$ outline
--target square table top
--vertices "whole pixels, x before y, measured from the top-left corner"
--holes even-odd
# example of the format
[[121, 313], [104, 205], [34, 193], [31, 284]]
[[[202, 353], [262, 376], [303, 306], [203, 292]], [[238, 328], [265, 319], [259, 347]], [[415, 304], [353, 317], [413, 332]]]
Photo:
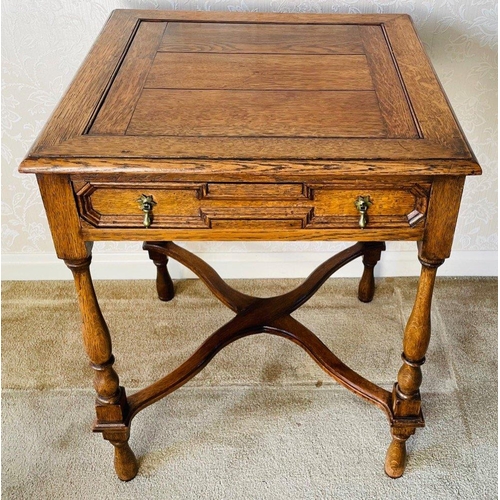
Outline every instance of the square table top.
[[312, 169], [330, 169], [333, 175], [344, 175], [355, 170], [385, 174], [422, 172], [426, 175], [467, 175], [481, 172], [413, 27], [409, 15], [330, 15], [221, 13], [125, 10], [114, 11], [55, 111], [19, 170], [26, 172], [68, 173], [89, 170], [97, 172], [131, 172], [146, 166], [162, 171], [185, 168], [210, 169], [216, 165], [271, 164], [286, 168], [307, 164]]

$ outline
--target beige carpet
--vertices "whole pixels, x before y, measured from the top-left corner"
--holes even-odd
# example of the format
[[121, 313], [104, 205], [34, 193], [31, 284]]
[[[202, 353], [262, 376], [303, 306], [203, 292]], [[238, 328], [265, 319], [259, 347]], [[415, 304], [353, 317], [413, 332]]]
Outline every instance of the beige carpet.
[[[73, 499], [155, 498], [164, 499], [457, 499], [496, 499], [497, 477], [497, 281], [493, 279], [441, 279], [437, 281], [433, 311], [433, 336], [424, 368], [423, 399], [427, 426], [408, 441], [410, 454], [405, 477], [392, 481], [383, 474], [383, 460], [390, 437], [384, 413], [335, 384], [301, 349], [285, 339], [264, 335], [242, 339], [224, 349], [201, 373], [181, 389], [138, 415], [133, 421], [131, 443], [142, 464], [135, 480], [122, 484], [113, 474], [111, 445], [89, 431], [93, 418], [92, 375], [84, 356], [72, 282], [4, 282], [2, 288], [2, 493], [6, 499]], [[117, 370], [129, 393], [163, 376], [184, 361], [209, 334], [233, 316], [232, 312], [218, 303], [198, 280], [176, 282], [177, 297], [170, 304], [156, 301], [153, 282], [96, 282], [96, 289], [113, 338]], [[312, 329], [347, 364], [383, 387], [390, 388], [400, 364], [402, 330], [412, 304], [416, 282], [413, 278], [379, 279], [375, 300], [367, 305], [356, 301], [356, 280], [332, 279], [294, 316]], [[268, 296], [283, 293], [300, 283], [295, 280], [243, 280], [231, 282], [239, 290], [253, 295]]]

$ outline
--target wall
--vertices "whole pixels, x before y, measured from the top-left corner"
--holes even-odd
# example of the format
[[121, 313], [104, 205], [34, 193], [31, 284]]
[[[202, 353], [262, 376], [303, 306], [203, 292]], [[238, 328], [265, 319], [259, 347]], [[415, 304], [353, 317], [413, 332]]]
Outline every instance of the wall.
[[[112, 9], [121, 8], [336, 13], [407, 13], [411, 15], [466, 135], [484, 171], [484, 175], [467, 180], [452, 256], [441, 269], [441, 275], [497, 275], [497, 22], [498, 8], [496, 0], [447, 0], [425, 1], [381, 0], [374, 2], [363, 0], [315, 1], [259, 0], [182, 0], [178, 1], [146, 0], [39, 0], [35, 2], [24, 0], [2, 0], [2, 129], [2, 279], [52, 279], [70, 277], [64, 265], [55, 259], [51, 239], [34, 176], [17, 174], [17, 167], [54, 108]], [[228, 277], [270, 276], [301, 276], [307, 274], [312, 266], [346, 245], [332, 242], [294, 242], [213, 243], [190, 243], [186, 246], [215, 264], [222, 274]], [[94, 277], [151, 278], [153, 271], [138, 243], [111, 243], [96, 243], [94, 254]], [[417, 274], [419, 269], [415, 256], [415, 245], [411, 243], [390, 243], [377, 273], [384, 275]], [[344, 275], [358, 274], [359, 262], [344, 270]], [[176, 277], [189, 276], [174, 265], [173, 272]]]

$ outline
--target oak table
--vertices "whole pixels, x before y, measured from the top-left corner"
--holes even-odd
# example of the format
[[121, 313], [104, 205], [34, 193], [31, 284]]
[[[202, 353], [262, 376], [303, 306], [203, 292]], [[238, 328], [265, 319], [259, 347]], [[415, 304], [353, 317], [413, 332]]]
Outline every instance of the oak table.
[[[222, 347], [243, 336], [263, 332], [288, 338], [306, 350], [327, 373], [354, 393], [379, 406], [387, 415], [392, 435], [384, 469], [391, 478], [404, 474], [406, 441], [424, 423], [420, 398], [421, 370], [430, 337], [430, 304], [437, 269], [450, 254], [465, 176], [482, 172], [462, 133], [408, 16], [404, 15], [336, 15], [258, 14], [115, 10], [19, 171], [36, 174], [57, 254], [73, 272], [83, 321], [83, 341], [95, 373], [94, 385], [97, 393], [95, 429], [115, 446], [115, 468], [120, 480], [131, 480], [139, 468], [128, 443], [132, 418], [141, 410], [180, 387], [202, 369]], [[184, 364], [152, 385], [127, 396], [114, 369], [111, 338], [97, 301], [89, 269], [93, 240], [141, 240], [157, 268], [157, 289], [160, 300], [169, 301], [175, 294], [167, 268], [168, 256], [189, 267], [236, 316], [210, 336]], [[291, 316], [335, 271], [354, 258], [363, 257], [364, 270], [357, 295], [362, 302], [372, 301], [374, 291], [373, 271], [387, 240], [416, 240], [422, 267], [414, 305], [404, 333], [402, 364], [391, 392], [376, 385], [347, 367], [308, 329]], [[211, 267], [171, 240], [353, 240], [359, 242], [323, 263], [296, 289], [279, 297], [255, 298], [230, 288]]]

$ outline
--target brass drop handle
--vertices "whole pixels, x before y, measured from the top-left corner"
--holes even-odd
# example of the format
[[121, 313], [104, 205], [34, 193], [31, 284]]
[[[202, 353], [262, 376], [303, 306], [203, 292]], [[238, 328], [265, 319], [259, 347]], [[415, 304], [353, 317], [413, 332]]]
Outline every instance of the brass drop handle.
[[358, 196], [354, 203], [356, 208], [360, 214], [359, 225], [362, 230], [368, 225], [368, 219], [367, 212], [372, 203], [369, 196]]
[[148, 195], [142, 194], [137, 200], [141, 209], [144, 213], [143, 225], [147, 228], [151, 226], [152, 220], [151, 213], [154, 207], [157, 203], [153, 199], [153, 195]]

